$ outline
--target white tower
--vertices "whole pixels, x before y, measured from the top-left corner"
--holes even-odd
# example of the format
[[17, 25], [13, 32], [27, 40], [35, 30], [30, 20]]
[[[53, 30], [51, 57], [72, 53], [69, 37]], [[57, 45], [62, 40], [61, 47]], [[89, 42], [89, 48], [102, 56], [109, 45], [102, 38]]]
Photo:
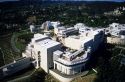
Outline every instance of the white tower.
[[35, 31], [35, 26], [34, 25], [30, 25], [30, 29], [31, 33], [34, 33]]

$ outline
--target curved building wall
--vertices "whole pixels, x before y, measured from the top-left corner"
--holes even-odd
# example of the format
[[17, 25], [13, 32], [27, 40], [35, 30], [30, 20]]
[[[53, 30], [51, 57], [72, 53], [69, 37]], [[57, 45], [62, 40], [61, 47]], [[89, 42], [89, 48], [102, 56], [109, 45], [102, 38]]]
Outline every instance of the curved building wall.
[[79, 73], [83, 71], [85, 67], [85, 63], [78, 64], [71, 66], [67, 66], [55, 61], [54, 62], [54, 69], [55, 69], [59, 71], [64, 74], [69, 75], [73, 75], [77, 73]]

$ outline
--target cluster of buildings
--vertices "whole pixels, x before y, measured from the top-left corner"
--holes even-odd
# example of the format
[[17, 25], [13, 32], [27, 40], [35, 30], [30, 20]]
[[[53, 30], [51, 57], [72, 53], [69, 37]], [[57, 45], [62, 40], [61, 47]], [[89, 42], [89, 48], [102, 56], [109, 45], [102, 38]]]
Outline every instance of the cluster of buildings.
[[107, 27], [105, 33], [109, 35], [111, 35], [107, 37], [107, 43], [118, 44], [123, 44], [121, 45], [125, 44], [125, 24], [113, 23], [111, 24], [110, 24], [108, 28]]
[[107, 15], [111, 16], [111, 15], [115, 16], [119, 16], [122, 15], [125, 10], [125, 7], [120, 7], [113, 10], [114, 11], [104, 12], [104, 16], [105, 14], [107, 17]]
[[[118, 43], [124, 44], [125, 42], [125, 24], [121, 24], [115, 23], [110, 24], [108, 28], [104, 29], [104, 28], [101, 29], [97, 28], [93, 28], [89, 27], [82, 23], [78, 23], [72, 27], [67, 28], [66, 26], [61, 26], [61, 24], [58, 20], [58, 22], [54, 22], [46, 21], [41, 25], [40, 29], [42, 29], [45, 31], [50, 31], [51, 29], [55, 29], [53, 30], [54, 34], [54, 37], [47, 36], [46, 34], [38, 34], [40, 33], [35, 34], [31, 41], [28, 45], [25, 52], [21, 54], [26, 58], [31, 58], [34, 60], [33, 63], [36, 68], [37, 68], [41, 67], [44, 71], [51, 74], [55, 77], [61, 81], [69, 81], [74, 78], [66, 78], [65, 75], [71, 76], [75, 74], [78, 74], [85, 71], [86, 65], [86, 63], [89, 59], [92, 53], [96, 51], [99, 47], [105, 40], [105, 36], [107, 35], [107, 43], [111, 43], [120, 44]], [[32, 33], [35, 27], [32, 25], [30, 27]], [[65, 76], [60, 76], [63, 75]]]
[[[79, 23], [75, 25], [73, 26], [75, 27], [66, 28], [65, 26], [61, 26], [59, 22], [45, 22], [47, 26], [48, 27], [49, 27], [53, 26], [54, 30], [54, 34], [56, 37], [56, 39], [53, 39], [53, 37], [49, 37], [49, 36], [37, 33], [38, 34], [34, 34], [34, 36], [31, 41], [28, 45], [25, 52], [21, 54], [23, 55], [21, 56], [28, 58], [32, 58], [34, 61], [34, 66], [37, 68], [41, 67], [44, 71], [51, 74], [58, 79], [64, 82], [64, 80], [59, 78], [64, 78], [65, 80], [65, 82], [71, 80], [71, 78], [69, 79], [60, 75], [66, 75], [71, 76], [75, 74], [81, 73], [81, 72], [85, 71], [86, 62], [88, 61], [92, 53], [95, 52], [104, 41], [104, 29], [96, 29], [90, 28], [83, 24], [84, 23]], [[41, 25], [44, 27], [45, 23], [44, 25]], [[53, 71], [54, 70], [56, 71]]]
[[111, 24], [110, 24], [108, 28], [106, 29], [108, 29], [110, 34], [113, 36], [119, 37], [123, 39], [125, 39], [125, 24], [113, 23]]
[[[22, 55], [23, 59], [21, 59], [18, 61], [11, 63], [0, 68], [0, 79], [13, 74], [16, 72], [17, 72], [28, 67], [32, 64], [36, 68], [42, 68], [46, 73], [50, 73], [52, 75], [56, 78], [63, 82], [69, 82], [75, 78], [75, 75], [83, 73], [85, 71], [87, 62], [90, 58], [94, 51], [95, 52], [99, 47], [99, 46], [105, 42], [105, 37], [107, 34], [107, 43], [118, 43], [125, 44], [125, 24], [121, 24], [115, 23], [110, 24], [109, 27], [104, 29], [104, 28], [101, 29], [97, 28], [93, 28], [89, 27], [82, 23], [78, 23], [72, 27], [67, 28], [66, 26], [61, 26], [61, 23], [59, 22], [54, 22], [46, 21], [41, 25], [40, 29], [43, 29], [45, 33], [45, 31], [50, 32], [53, 28], [53, 32], [54, 36], [51, 37], [46, 34], [42, 34], [38, 33], [34, 34], [34, 36], [31, 40], [31, 41], [26, 48], [25, 52], [22, 53]], [[31, 25], [30, 28], [31, 32], [33, 32], [34, 33], [36, 29], [34, 25]]]
[[52, 29], [61, 25], [59, 21], [55, 22], [47, 21], [45, 22], [41, 25], [40, 25], [38, 29], [35, 25], [30, 25], [30, 29], [31, 33], [35, 33], [37, 30], [41, 30], [48, 31]]

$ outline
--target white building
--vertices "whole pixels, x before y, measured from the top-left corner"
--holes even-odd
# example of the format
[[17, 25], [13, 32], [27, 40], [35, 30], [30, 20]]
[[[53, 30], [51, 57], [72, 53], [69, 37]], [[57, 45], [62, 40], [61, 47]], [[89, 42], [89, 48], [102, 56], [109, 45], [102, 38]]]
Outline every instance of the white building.
[[70, 36], [66, 38], [65, 37], [65, 41], [64, 46], [68, 47], [70, 49], [65, 51], [60, 51], [58, 50], [54, 52], [53, 52], [54, 68], [55, 69], [62, 73], [63, 74], [69, 75], [73, 75], [77, 73], [83, 72], [84, 71], [86, 62], [89, 58], [92, 52], [93, 52], [98, 49], [99, 45], [103, 42], [104, 38], [104, 30], [102, 29], [91, 30], [93, 29], [89, 30], [90, 31], [86, 30], [88, 31], [84, 30], [86, 31], [80, 35], [76, 36]]
[[[80, 29], [76, 29], [73, 27], [69, 28], [61, 27], [55, 27], [54, 30], [55, 34], [62, 36], [60, 35], [63, 35], [67, 37], [64, 37], [64, 43], [62, 44], [51, 39], [50, 38], [50, 37], [40, 34], [35, 34], [31, 41], [28, 45], [25, 52], [22, 54], [24, 58], [25, 57], [30, 57], [34, 59], [35, 64], [36, 68], [37, 68], [41, 67], [45, 72], [50, 73], [56, 77], [57, 79], [64, 78], [66, 81], [67, 79], [67, 78], [60, 76], [59, 73], [66, 75], [72, 75], [83, 72], [85, 68], [86, 63], [90, 57], [91, 53], [98, 49], [99, 45], [103, 42], [104, 38], [104, 33], [103, 29], [97, 29], [95, 30], [90, 28], [86, 28], [82, 29], [82, 27], [78, 28]], [[75, 32], [79, 32], [79, 35], [72, 35], [71, 37], [70, 33], [73, 34], [74, 30]], [[57, 70], [55, 71], [52, 71], [52, 69], [55, 70]], [[81, 28], [82, 30], [80, 30]], [[66, 35], [70, 35], [68, 36]], [[71, 81], [71, 78], [70, 79]]]
[[54, 63], [54, 69], [58, 70], [59, 71], [64, 74], [69, 75], [73, 75], [77, 73], [83, 72], [85, 68], [85, 63], [89, 58], [91, 51], [92, 50], [88, 48], [88, 49], [86, 52], [82, 47], [81, 49], [77, 51], [72, 51], [74, 52], [70, 51], [62, 52], [58, 50], [53, 53], [53, 55], [54, 59], [53, 57]]
[[35, 26], [34, 25], [30, 25], [30, 29], [31, 33], [34, 33], [35, 31]]
[[74, 26], [75, 29], [83, 28], [87, 28], [88, 27], [84, 24], [82, 23], [78, 23], [75, 25]]
[[52, 21], [51, 24], [54, 28], [59, 27], [61, 25], [59, 21], [55, 22]]
[[53, 28], [55, 28], [59, 26], [60, 26], [60, 22], [59, 21], [55, 22], [47, 21], [43, 23], [40, 28], [43, 29], [44, 27], [45, 30], [49, 30]]
[[113, 23], [111, 24], [110, 24], [108, 28], [109, 32], [112, 36], [120, 37], [121, 39], [125, 39], [125, 24]]
[[72, 34], [77, 32], [79, 30], [77, 30], [73, 27], [67, 28], [63, 26], [59, 27], [54, 28], [54, 34], [55, 34], [59, 37], [66, 37]]
[[63, 31], [65, 31], [67, 29], [63, 26], [59, 26], [61, 27], [55, 27], [54, 30], [54, 34], [56, 34], [56, 35]]
[[58, 42], [52, 40], [48, 37], [44, 35], [39, 34], [35, 34], [34, 37], [31, 42], [28, 46], [25, 53], [22, 54], [24, 58], [25, 57], [33, 57], [31, 58], [35, 59], [36, 63], [36, 68], [40, 67], [43, 68], [44, 71], [48, 73], [49, 72], [49, 68], [52, 68], [53, 66], [53, 52], [57, 50], [60, 50], [61, 46], [62, 45]]
[[81, 33], [80, 31], [80, 35], [76, 36], [77, 35], [71, 36], [70, 36], [66, 38], [65, 39], [64, 45], [72, 49], [78, 50], [82, 48], [87, 49], [87, 47], [92, 47], [92, 50], [96, 50], [97, 49], [99, 44], [104, 40], [104, 31], [101, 29], [97, 29], [99, 30], [83, 30], [85, 31]]

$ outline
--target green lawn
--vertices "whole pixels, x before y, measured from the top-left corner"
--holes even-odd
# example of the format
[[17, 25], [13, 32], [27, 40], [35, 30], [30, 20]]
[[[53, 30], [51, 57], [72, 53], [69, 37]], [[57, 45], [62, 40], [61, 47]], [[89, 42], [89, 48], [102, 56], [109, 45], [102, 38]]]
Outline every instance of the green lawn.
[[[15, 52], [12, 48], [11, 42], [12, 34], [9, 35], [4, 37], [1, 37], [0, 42], [0, 49], [1, 47], [0, 54], [0, 66], [4, 65], [3, 62], [1, 50], [2, 50], [3, 54], [4, 52], [5, 64], [11, 63], [9, 62], [13, 62], [13, 59], [17, 59], [21, 57], [21, 52], [19, 53], [20, 52]], [[21, 51], [25, 49], [25, 48], [29, 41], [28, 40], [31, 39], [31, 37], [34, 35], [30, 33], [27, 34], [28, 31], [21, 31], [23, 32], [15, 33], [13, 34], [17, 37], [15, 37], [13, 42], [15, 42], [13, 43], [17, 45], [15, 46], [21, 50]], [[18, 36], [19, 38], [23, 37], [23, 38], [22, 39], [26, 40], [27, 41], [28, 41], [28, 42], [24, 43], [19, 40], [18, 41]], [[26, 36], [24, 37], [22, 36]]]
[[32, 73], [34, 74], [29, 74], [29, 76], [25, 76], [15, 79], [17, 80], [10, 81], [13, 82], [60, 82], [54, 78], [50, 75], [45, 73], [40, 67], [39, 69], [38, 69], [34, 72]]
[[18, 48], [21, 52], [25, 50], [25, 48], [29, 42], [30, 42], [32, 37], [33, 37], [34, 34], [27, 31], [21, 31], [23, 32], [15, 33], [14, 32], [15, 38], [14, 39], [16, 48]]

